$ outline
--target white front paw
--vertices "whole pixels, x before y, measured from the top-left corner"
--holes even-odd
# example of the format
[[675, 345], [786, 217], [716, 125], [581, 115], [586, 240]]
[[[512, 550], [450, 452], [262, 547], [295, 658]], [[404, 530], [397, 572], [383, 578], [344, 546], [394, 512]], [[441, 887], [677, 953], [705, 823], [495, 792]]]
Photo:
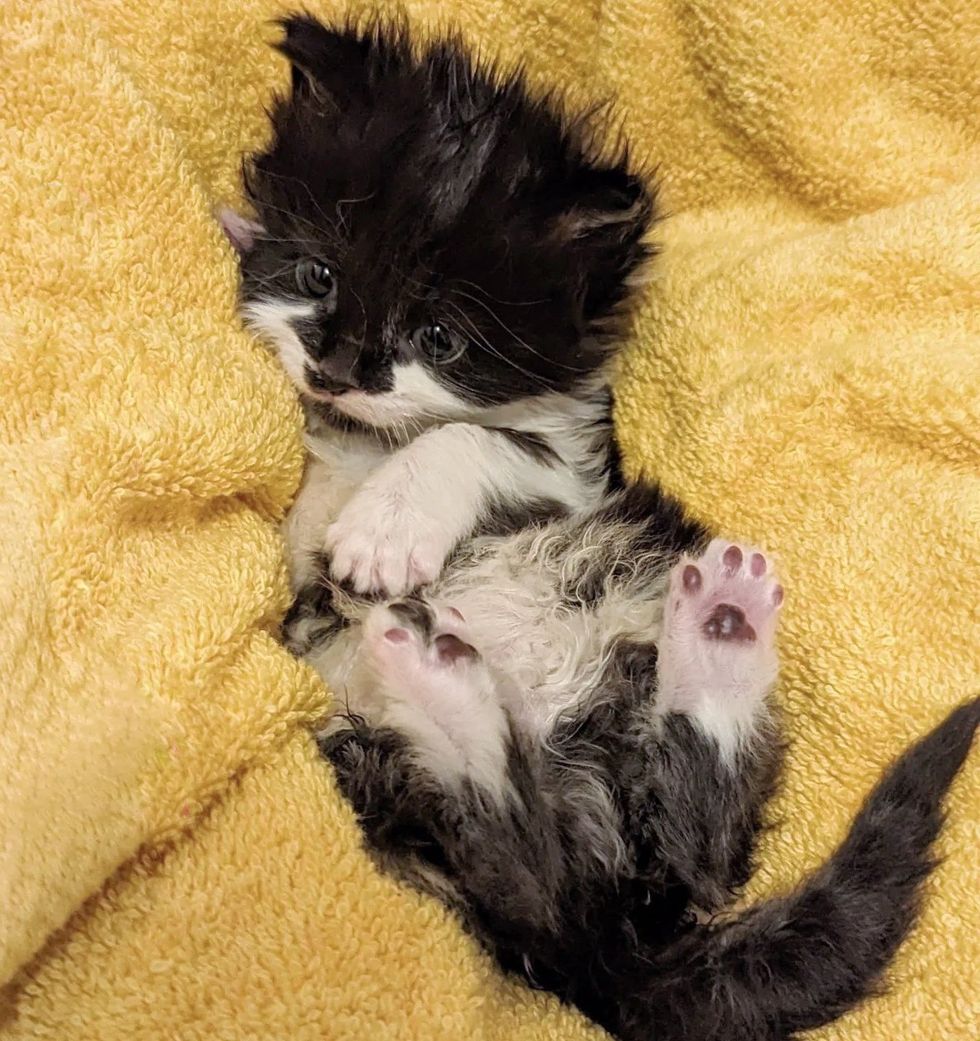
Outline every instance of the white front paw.
[[326, 548], [330, 556], [332, 577], [339, 582], [347, 582], [359, 593], [377, 592], [398, 596], [433, 581], [439, 574], [455, 543], [453, 535], [440, 526], [438, 521], [407, 508], [392, 509], [390, 504], [370, 497], [355, 496], [341, 512], [340, 516], [326, 531]]

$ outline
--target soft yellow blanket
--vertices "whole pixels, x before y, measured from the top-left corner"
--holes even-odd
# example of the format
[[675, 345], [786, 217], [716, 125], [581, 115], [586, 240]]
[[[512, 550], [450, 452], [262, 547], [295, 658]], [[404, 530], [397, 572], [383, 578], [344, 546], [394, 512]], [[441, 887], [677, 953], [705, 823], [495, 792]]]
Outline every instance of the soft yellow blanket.
[[[375, 873], [305, 729], [327, 704], [325, 691], [271, 637], [287, 598], [277, 525], [301, 473], [298, 409], [283, 375], [234, 318], [235, 261], [208, 215], [213, 203], [236, 198], [239, 155], [263, 138], [265, 101], [286, 70], [268, 48], [270, 0], [5, 0], [0, 11], [0, 977], [0, 1037], [103, 1041], [249, 1039], [571, 1039], [597, 1036], [579, 1017], [499, 976], [443, 910]], [[980, 216], [977, 55], [980, 7], [969, 0], [814, 0], [790, 5], [761, 0], [419, 0], [408, 7], [423, 25], [458, 17], [467, 35], [507, 62], [524, 59], [535, 82], [573, 84], [588, 97], [618, 96], [635, 152], [658, 163], [672, 220], [661, 229], [664, 251], [621, 376], [618, 417], [630, 469], [657, 476], [714, 526], [766, 545], [780, 557], [786, 590], [782, 700], [794, 745], [754, 894], [788, 883], [829, 851], [884, 761], [980, 683], [980, 482]], [[891, 993], [821, 1035], [863, 1041], [976, 1037], [980, 924], [976, 874], [978, 773], [974, 765], [957, 785], [923, 924], [897, 961]]]

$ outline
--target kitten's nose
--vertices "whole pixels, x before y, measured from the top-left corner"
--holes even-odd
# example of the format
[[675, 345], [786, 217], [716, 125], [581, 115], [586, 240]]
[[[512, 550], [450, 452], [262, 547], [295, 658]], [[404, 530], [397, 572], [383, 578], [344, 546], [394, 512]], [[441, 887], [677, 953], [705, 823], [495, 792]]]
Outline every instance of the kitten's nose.
[[320, 371], [309, 369], [307, 373], [307, 380], [313, 390], [334, 394], [340, 394], [356, 388], [354, 384], [346, 381], [338, 380]]
[[358, 388], [358, 381], [355, 375], [355, 368], [359, 353], [358, 345], [347, 341], [343, 341], [319, 359], [317, 376], [322, 385], [317, 388], [332, 393], [339, 393]]

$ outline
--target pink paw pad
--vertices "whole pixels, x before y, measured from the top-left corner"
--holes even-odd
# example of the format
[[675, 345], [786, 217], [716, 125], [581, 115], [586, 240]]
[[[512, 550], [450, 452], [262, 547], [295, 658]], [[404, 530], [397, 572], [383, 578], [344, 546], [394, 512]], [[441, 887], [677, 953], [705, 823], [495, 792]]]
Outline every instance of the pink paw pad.
[[467, 642], [463, 616], [459, 610], [451, 606], [444, 607], [430, 604], [420, 610], [417, 606], [409, 609], [403, 604], [397, 603], [389, 607], [381, 606], [375, 608], [366, 627], [365, 636], [368, 649], [378, 664], [384, 663], [392, 668], [427, 667], [443, 668], [477, 660], [480, 656], [473, 646]]
[[435, 637], [433, 644], [438, 661], [442, 664], [449, 665], [461, 661], [474, 659], [478, 656], [476, 651], [471, 645], [466, 643], [454, 634], [450, 633], [444, 633]]
[[658, 644], [659, 699], [669, 710], [689, 713], [725, 748], [733, 747], [751, 728], [753, 718], [779, 673], [775, 644], [775, 627], [784, 594], [763, 552], [716, 538], [698, 559], [683, 558], [673, 569], [664, 609], [663, 628]]
[[756, 632], [748, 622], [743, 611], [739, 608], [730, 604], [720, 604], [715, 607], [706, 621], [702, 624], [702, 631], [705, 635], [717, 640], [735, 640], [752, 641], [756, 639]]
[[716, 539], [697, 561], [685, 560], [677, 567], [672, 581], [672, 608], [695, 621], [702, 636], [713, 641], [750, 643], [771, 631], [774, 614], [783, 601], [784, 593], [771, 571], [766, 557], [759, 551]]

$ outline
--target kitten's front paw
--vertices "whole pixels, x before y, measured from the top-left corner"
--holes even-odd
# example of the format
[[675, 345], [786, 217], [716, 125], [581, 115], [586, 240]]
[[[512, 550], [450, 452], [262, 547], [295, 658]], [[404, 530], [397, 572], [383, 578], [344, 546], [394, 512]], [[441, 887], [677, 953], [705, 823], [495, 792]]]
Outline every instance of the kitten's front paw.
[[326, 550], [330, 557], [330, 572], [335, 581], [349, 584], [358, 593], [380, 592], [392, 596], [400, 596], [436, 579], [456, 540], [440, 526], [438, 520], [403, 509], [393, 509], [385, 503], [355, 496], [326, 532]]

